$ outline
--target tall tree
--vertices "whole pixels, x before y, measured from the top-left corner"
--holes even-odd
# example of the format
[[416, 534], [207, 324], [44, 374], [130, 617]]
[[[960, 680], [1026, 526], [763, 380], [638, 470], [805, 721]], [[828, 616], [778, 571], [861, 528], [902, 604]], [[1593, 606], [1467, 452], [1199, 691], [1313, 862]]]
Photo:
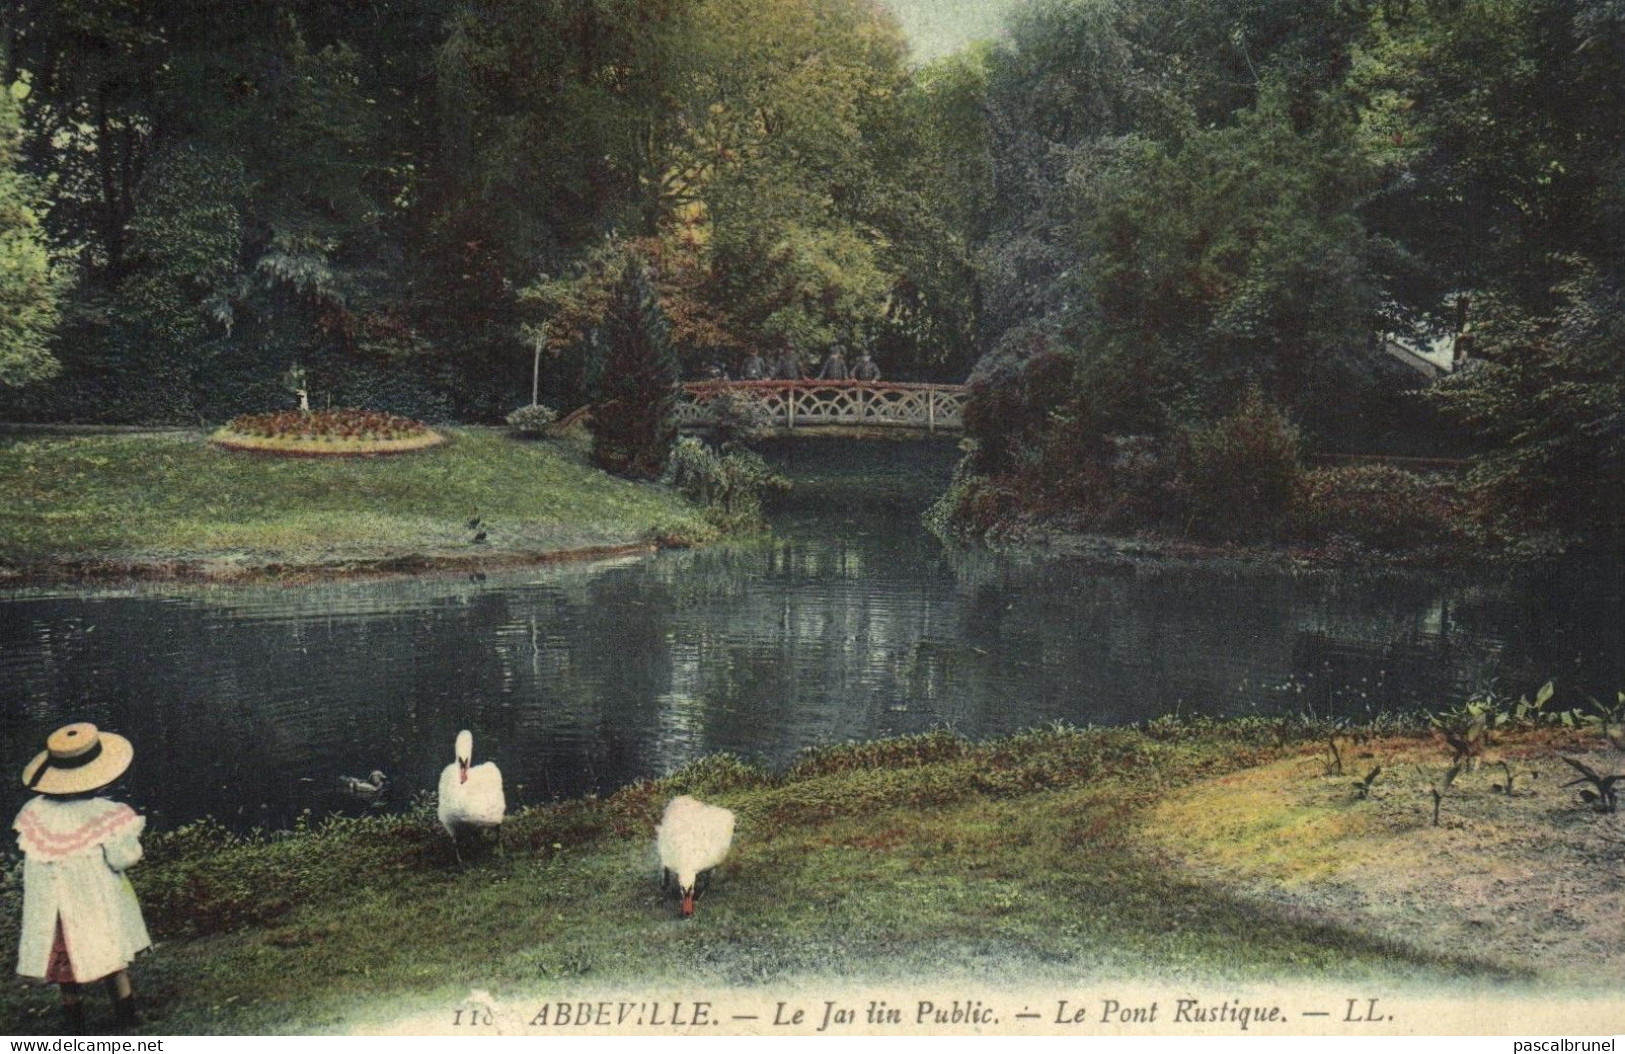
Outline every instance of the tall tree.
[[[1230, 127], [1190, 132], [1182, 141], [1164, 144], [1133, 137], [1104, 143], [1092, 153], [1079, 200], [1082, 259], [1068, 325], [1077, 335], [1084, 361], [1162, 359], [1133, 383], [1136, 390], [1162, 391], [1164, 406], [1222, 414], [1236, 392], [1256, 383], [1278, 402], [1306, 415], [1325, 416], [1350, 396], [1373, 366], [1370, 344], [1380, 305], [1372, 256], [1381, 249], [1357, 217], [1359, 203], [1376, 187], [1376, 174], [1360, 148], [1354, 125], [1334, 108], [1325, 108], [1301, 131], [1289, 88], [1266, 84], [1259, 103]], [[1084, 385], [1100, 380], [1090, 371]]]
[[48, 347], [59, 319], [59, 298], [66, 289], [66, 275], [54, 262], [46, 242], [41, 219], [46, 205], [40, 184], [20, 170], [21, 130], [19, 100], [26, 95], [26, 80], [0, 86], [0, 386], [19, 386], [48, 379], [61, 369]]
[[[862, 0], [690, 0], [660, 7], [670, 18], [652, 20], [665, 47], [640, 49], [651, 70], [617, 77], [629, 87], [615, 117], [594, 122], [601, 135], [631, 127], [637, 134], [614, 136], [615, 147], [594, 152], [624, 191], [620, 223], [604, 216], [599, 223], [637, 232], [655, 261], [680, 357], [691, 366], [764, 343], [791, 340], [813, 355], [818, 345], [891, 331], [919, 345], [948, 345], [964, 364], [970, 282], [967, 247], [934, 212], [927, 188], [938, 174], [924, 156], [947, 139], [914, 145], [903, 100], [909, 88], [902, 37], [882, 9]], [[559, 297], [562, 270], [549, 266], [550, 280], [536, 283], [527, 299], [539, 304]], [[656, 74], [663, 91], [648, 91]]]
[[1386, 175], [1371, 155], [1345, 82], [1366, 20], [1380, 17], [1332, 0], [1315, 0], [1312, 16], [1285, 0], [1034, 0], [1014, 12], [1009, 40], [989, 57], [988, 108], [994, 147], [994, 204], [979, 253], [985, 383], [1020, 383], [1025, 355], [1075, 355], [1075, 405], [1064, 416], [1068, 428], [1161, 431], [1185, 416], [1223, 414], [1234, 394], [1251, 381], [1297, 412], [1321, 420], [1372, 379], [1371, 339], [1388, 301], [1390, 241], [1371, 238], [1359, 212]]
[[[27, 163], [52, 178], [51, 236], [80, 253], [85, 278], [66, 318], [74, 339], [64, 342], [65, 379], [40, 398], [70, 412], [161, 418], [227, 415], [262, 404], [292, 360], [324, 359], [313, 372], [330, 392], [351, 378], [350, 392], [377, 387], [361, 378], [404, 377], [425, 348], [407, 304], [407, 243], [415, 167], [401, 155], [422, 116], [423, 80], [438, 0], [265, 0], [220, 17], [218, 10], [177, 0], [20, 0], [0, 17], [16, 46], [11, 61], [39, 84], [28, 106]], [[151, 380], [160, 374], [164, 399], [156, 399]]]
[[54, 178], [56, 203], [51, 219], [52, 229], [64, 243], [80, 247], [80, 263], [90, 281], [122, 275], [127, 226], [136, 207], [137, 189], [158, 134], [159, 82], [165, 61], [172, 56], [179, 20], [185, 20], [187, 5], [171, 0], [136, 3], [125, 0], [16, 0], [0, 9], [0, 29], [6, 37], [7, 80], [28, 72], [34, 88], [26, 104], [29, 116], [25, 153], [31, 168]]
[[1421, 263], [1420, 279], [1402, 292], [1414, 313], [1443, 332], [1454, 326], [1453, 307], [1470, 293], [1473, 363], [1437, 392], [1440, 405], [1474, 429], [1482, 447], [1470, 478], [1485, 517], [1517, 532], [1545, 529], [1560, 543], [1618, 543], [1623, 518], [1619, 495], [1625, 467], [1625, 424], [1618, 410], [1625, 387], [1625, 355], [1618, 319], [1625, 292], [1625, 9], [1610, 0], [1484, 0], [1421, 5], [1408, 20], [1379, 24], [1357, 76], [1371, 124], [1383, 133], [1404, 172], [1367, 210], [1372, 226], [1405, 245]]
[[1420, 309], [1447, 314], [1459, 290], [1492, 290], [1541, 315], [1555, 311], [1564, 298], [1555, 292], [1576, 277], [1575, 259], [1616, 260], [1625, 234], [1625, 192], [1619, 179], [1625, 163], [1625, 20], [1617, 4], [1586, 0], [1484, 0], [1419, 6], [1407, 20], [1377, 23], [1354, 77], [1368, 125], [1381, 134], [1395, 166], [1403, 172], [1368, 209], [1371, 225], [1408, 245], [1428, 266], [1432, 282], [1411, 294]]
[[605, 324], [607, 351], [600, 396], [592, 415], [593, 459], [609, 471], [634, 478], [657, 479], [664, 470], [678, 433], [674, 416], [679, 376], [677, 361], [670, 344], [667, 322], [645, 262], [633, 254], [627, 261], [611, 301]]
[[429, 335], [448, 349], [466, 387], [476, 388], [528, 366], [521, 291], [577, 269], [582, 257], [614, 235], [636, 235], [647, 229], [651, 151], [667, 140], [685, 62], [681, 45], [687, 0], [456, 0], [434, 58], [437, 97], [414, 189], [419, 197], [412, 271], [419, 314]]
[[1481, 507], [1492, 524], [1515, 536], [1547, 532], [1553, 542], [1600, 545], [1615, 553], [1625, 533], [1625, 294], [1615, 283], [1592, 274], [1560, 291], [1562, 306], [1547, 317], [1530, 316], [1515, 306], [1495, 299], [1479, 305], [1475, 353], [1485, 357], [1432, 394], [1489, 442], [1469, 473], [1469, 483], [1483, 500]]
[[885, 145], [896, 133], [899, 102], [907, 84], [904, 42], [895, 24], [878, 6], [862, 0], [705, 0], [696, 8], [694, 37], [703, 56], [690, 83], [679, 136], [672, 145], [670, 168], [683, 174], [676, 184], [704, 217], [715, 303], [731, 316], [742, 343], [788, 340], [807, 348], [864, 334], [881, 324], [901, 270], [893, 245], [914, 233], [904, 225], [900, 172], [880, 169]]

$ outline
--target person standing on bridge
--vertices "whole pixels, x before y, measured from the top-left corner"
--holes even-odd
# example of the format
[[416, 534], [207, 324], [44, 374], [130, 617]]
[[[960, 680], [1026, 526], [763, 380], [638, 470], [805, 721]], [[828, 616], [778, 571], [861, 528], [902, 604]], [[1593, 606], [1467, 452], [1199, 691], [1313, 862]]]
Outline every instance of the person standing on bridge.
[[864, 349], [861, 353], [858, 362], [852, 367], [851, 378], [861, 382], [879, 382], [881, 378], [881, 373], [877, 365], [873, 360], [868, 350]]
[[745, 381], [760, 381], [768, 378], [768, 367], [762, 355], [756, 349], [752, 351], [741, 368], [741, 379]]
[[793, 346], [787, 343], [783, 347], [774, 369], [773, 379], [793, 381], [801, 380], [803, 376], [798, 354]]
[[839, 345], [834, 345], [826, 357], [816, 379], [825, 380], [848, 380], [848, 371], [845, 361], [843, 348]]

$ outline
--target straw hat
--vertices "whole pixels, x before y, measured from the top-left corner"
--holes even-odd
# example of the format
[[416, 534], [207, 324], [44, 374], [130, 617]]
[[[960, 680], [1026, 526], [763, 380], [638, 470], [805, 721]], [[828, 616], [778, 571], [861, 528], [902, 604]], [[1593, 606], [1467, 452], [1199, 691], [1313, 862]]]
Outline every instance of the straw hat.
[[92, 723], [82, 722], [65, 726], [52, 733], [47, 741], [47, 750], [36, 756], [23, 770], [22, 779], [25, 786], [42, 794], [63, 795], [89, 792], [113, 782], [127, 770], [133, 759], [133, 746], [125, 737], [112, 733], [100, 732]]

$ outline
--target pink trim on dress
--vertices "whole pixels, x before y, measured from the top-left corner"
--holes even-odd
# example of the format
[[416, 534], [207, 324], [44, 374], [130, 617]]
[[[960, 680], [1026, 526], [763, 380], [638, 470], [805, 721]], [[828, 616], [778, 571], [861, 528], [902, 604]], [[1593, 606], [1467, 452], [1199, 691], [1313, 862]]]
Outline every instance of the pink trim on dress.
[[32, 810], [26, 810], [18, 817], [15, 825], [23, 850], [50, 859], [60, 859], [99, 843], [123, 826], [140, 818], [129, 805], [119, 804], [115, 808], [94, 821], [66, 834], [58, 834], [50, 830], [32, 815]]

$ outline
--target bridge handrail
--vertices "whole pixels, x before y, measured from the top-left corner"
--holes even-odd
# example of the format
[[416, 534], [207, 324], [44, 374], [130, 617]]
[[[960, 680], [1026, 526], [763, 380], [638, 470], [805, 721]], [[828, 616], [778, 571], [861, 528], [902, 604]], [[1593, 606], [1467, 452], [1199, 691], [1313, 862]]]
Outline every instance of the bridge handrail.
[[938, 430], [962, 431], [965, 386], [906, 382], [876, 382], [851, 379], [831, 380], [805, 378], [796, 380], [773, 379], [754, 381], [703, 380], [684, 383], [676, 415], [681, 427], [704, 428], [712, 404], [735, 394], [762, 407], [774, 425], [793, 432], [799, 427], [913, 428], [936, 434]]
[[691, 393], [701, 394], [730, 389], [765, 390], [792, 388], [834, 387], [839, 388], [861, 387], [869, 390], [926, 391], [943, 391], [963, 394], [968, 386], [952, 384], [904, 382], [872, 382], [857, 380], [829, 380], [803, 379], [799, 380], [707, 380], [683, 382], [683, 388]]

